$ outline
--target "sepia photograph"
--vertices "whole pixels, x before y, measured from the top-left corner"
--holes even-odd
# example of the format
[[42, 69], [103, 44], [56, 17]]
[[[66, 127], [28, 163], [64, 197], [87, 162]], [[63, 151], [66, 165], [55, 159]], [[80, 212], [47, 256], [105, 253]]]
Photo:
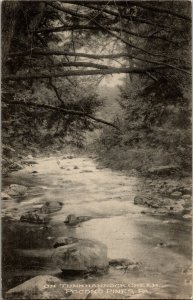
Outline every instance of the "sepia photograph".
[[58, 0], [1, 0], [1, 203], [1, 300], [62, 299], [192, 299], [192, 55], [192, 2], [185, 0]]

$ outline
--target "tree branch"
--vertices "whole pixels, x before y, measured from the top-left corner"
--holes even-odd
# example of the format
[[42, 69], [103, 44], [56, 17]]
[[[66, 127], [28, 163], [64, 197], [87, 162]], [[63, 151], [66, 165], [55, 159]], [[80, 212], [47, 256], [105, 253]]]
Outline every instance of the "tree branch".
[[179, 14], [181, 13], [176, 13], [175, 11], [171, 11], [171, 10], [160, 7], [158, 7], [146, 4], [147, 3], [143, 4], [140, 0], [140, 2], [129, 3], [147, 10], [156, 11], [156, 12], [165, 13], [176, 17], [179, 18], [186, 20], [191, 22], [191, 18], [185, 15]]
[[2, 101], [10, 105], [20, 105], [30, 107], [46, 109], [51, 110], [57, 111], [64, 114], [78, 115], [78, 116], [87, 118], [91, 119], [96, 122], [104, 124], [112, 127], [118, 130], [120, 130], [117, 126], [109, 122], [99, 118], [97, 118], [84, 112], [73, 110], [71, 110], [65, 109], [61, 107], [57, 107], [50, 105], [37, 103], [31, 102], [19, 101], [17, 100], [11, 101], [3, 99]]
[[50, 64], [45, 64], [43, 65], [39, 63], [38, 65], [32, 65], [35, 69], [36, 67], [40, 68], [44, 67], [48, 68], [67, 67], [84, 67], [102, 69], [108, 69], [109, 67], [109, 66], [101, 64], [97, 64], [89, 62], [80, 62], [71, 61], [67, 62], [63, 62]]
[[[48, 3], [48, 5], [49, 5], [58, 10], [59, 10], [76, 17], [85, 19], [92, 23], [96, 25], [100, 28], [124, 43], [125, 44], [130, 47], [136, 49], [145, 53], [149, 55], [159, 57], [163, 57], [168, 59], [168, 57], [164, 55], [153, 53], [150, 52], [144, 49], [130, 43], [125, 40], [121, 37], [117, 35], [107, 28], [97, 22], [93, 19], [90, 19], [90, 15], [89, 17], [88, 15], [76, 12], [68, 8], [61, 7], [54, 3]], [[118, 15], [119, 17], [119, 14]]]
[[120, 36], [114, 33], [110, 30], [102, 25], [95, 21], [92, 21], [93, 23], [97, 25], [103, 30], [107, 32], [112, 36], [116, 38], [121, 41], [126, 45], [137, 50], [142, 51], [142, 52], [151, 56], [161, 57], [168, 58], [167, 56], [155, 53], [150, 52], [146, 50], [135, 45], [128, 42]]
[[[75, 56], [87, 58], [96, 59], [108, 59], [125, 57], [132, 58], [130, 59], [142, 60], [147, 61], [142, 58], [139, 58], [128, 53], [124, 53], [108, 54], [90, 54], [77, 52], [73, 52], [57, 50], [47, 50], [37, 49], [33, 49], [28, 51], [22, 52], [14, 52], [9, 54], [9, 57], [30, 56], [34, 55], [51, 56], [49, 55], [67, 56]], [[179, 61], [179, 58], [177, 57], [168, 57], [168, 59]], [[160, 64], [162, 63], [161, 61]]]
[[[121, 13], [121, 18], [133, 22], [141, 23], [150, 25], [155, 27], [155, 26], [171, 30], [171, 27], [164, 24], [160, 24], [155, 22], [152, 22], [146, 19], [141, 18], [130, 15], [126, 15], [122, 14]], [[90, 3], [78, 1], [77, 3], [72, 3], [75, 1], [65, 1], [65, 3], [67, 3], [79, 5], [90, 8], [94, 10], [101, 11], [101, 6], [100, 8], [92, 5], [90, 5]], [[116, 11], [112, 11], [111, 9], [104, 8], [102, 11], [107, 14], [118, 17], [120, 16]], [[62, 11], [67, 13], [66, 9], [65, 7], [64, 10], [60, 9], [60, 7], [59, 6], [52, 3], [47, 3], [54, 8]], [[74, 15], [73, 13], [73, 15], [79, 17], [84, 17], [79, 15]], [[69, 10], [68, 12], [70, 15], [70, 11]], [[71, 11], [72, 14], [73, 12], [74, 11]]]
[[52, 79], [53, 78], [49, 78], [49, 83], [52, 88], [54, 91], [58, 99], [61, 103], [63, 105], [65, 105], [64, 101], [61, 99], [63, 98], [61, 98], [56, 86], [53, 84]]
[[[66, 25], [55, 27], [45, 28], [41, 28], [36, 31], [36, 33], [51, 33], [68, 31], [75, 30], [91, 30], [98, 31], [99, 29], [98, 27], [86, 25], [70, 25], [66, 24]], [[121, 31], [136, 37], [146, 39], [156, 39], [163, 40], [170, 43], [176, 44], [177, 42], [170, 40], [162, 36], [152, 35], [144, 35], [144, 34], [131, 31], [127, 30], [127, 29], [114, 26], [110, 27], [105, 26], [108, 30], [117, 32], [121, 32]]]
[[16, 81], [33, 79], [48, 78], [55, 78], [73, 76], [84, 76], [95, 75], [99, 75], [104, 74], [102, 75], [115, 74], [127, 73], [136, 74], [140, 74], [148, 72], [153, 72], [159, 70], [166, 69], [166, 67], [164, 66], [156, 66], [158, 67], [134, 68], [111, 68], [104, 70], [72, 70], [54, 73], [49, 73], [29, 74], [9, 75], [5, 75], [2, 79], [6, 81], [9, 80]]
[[[137, 57], [129, 54], [127, 53], [122, 53], [103, 55], [105, 54], [90, 54], [74, 52], [63, 51], [51, 50], [38, 50], [34, 49], [36, 50], [28, 51], [24, 52], [10, 53], [9, 57], [26, 56], [34, 54], [32, 55], [41, 55], [46, 56], [55, 55], [76, 56], [85, 58], [98, 59], [107, 59], [122, 58], [126, 57], [128, 58], [137, 60], [153, 64], [165, 66], [169, 68], [175, 69], [181, 72], [183, 72], [189, 75], [190, 73], [186, 71], [187, 67], [184, 66], [180, 67], [166, 63], [163, 61], [157, 61], [149, 59]], [[105, 65], [94, 64], [90, 63], [82, 62], [82, 66], [89, 67], [96, 67], [100, 69], [104, 69], [107, 67], [102, 67]], [[76, 63], [74, 62], [69, 62], [66, 64], [70, 64], [67, 66], [79, 66], [74, 64]], [[170, 58], [173, 59], [178, 60], [177, 56], [176, 58]], [[108, 68], [112, 70], [111, 66]]]

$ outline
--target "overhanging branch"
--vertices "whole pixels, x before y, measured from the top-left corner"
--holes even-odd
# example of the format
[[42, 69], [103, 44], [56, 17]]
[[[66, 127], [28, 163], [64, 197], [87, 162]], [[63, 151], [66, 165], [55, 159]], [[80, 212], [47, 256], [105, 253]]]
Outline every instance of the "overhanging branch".
[[[137, 17], [130, 15], [121, 14], [121, 18], [131, 22], [135, 22], [139, 23], [146, 24], [156, 27], [159, 27], [171, 30], [172, 29], [171, 26], [166, 26], [168, 25], [158, 23], [156, 22], [152, 22], [149, 20], [138, 17]], [[83, 18], [88, 17], [84, 14], [80, 14], [72, 10], [67, 9], [63, 7], [61, 7], [56, 4], [52, 2], [53, 3], [48, 3], [49, 5], [58, 10], [65, 12], [69, 14], [80, 18]], [[101, 11], [101, 7], [97, 7], [88, 3], [83, 1], [79, 1], [76, 3], [74, 3], [70, 1], [65, 1], [65, 3], [68, 3], [80, 5], [85, 7], [90, 8], [94, 10]], [[119, 13], [116, 12], [111, 9], [103, 8], [102, 11], [107, 14], [112, 16], [119, 17], [120, 17]]]
[[3, 99], [2, 101], [10, 105], [18, 105], [30, 107], [46, 109], [51, 110], [57, 111], [64, 114], [76, 115], [82, 117], [88, 118], [93, 120], [93, 121], [107, 125], [112, 127], [118, 130], [120, 130], [118, 127], [110, 122], [104, 120], [85, 113], [80, 111], [72, 110], [65, 109], [61, 107], [57, 107], [50, 105], [37, 103], [31, 102], [19, 101], [17, 100], [11, 101]]
[[166, 66], [159, 66], [155, 67], [137, 68], [111, 68], [104, 70], [72, 70], [60, 72], [32, 74], [12, 75], [4, 76], [2, 79], [7, 81], [8, 80], [16, 81], [33, 79], [48, 78], [56, 78], [74, 76], [82, 76], [99, 75], [118, 74], [125, 73], [138, 74], [142, 74], [148, 72], [152, 72], [164, 69], [166, 69]]
[[[89, 30], [98, 31], [99, 29], [99, 28], [95, 26], [85, 25], [80, 25], [82, 24], [76, 25], [70, 25], [66, 24], [66, 25], [55, 27], [41, 28], [36, 31], [36, 33], [52, 33], [68, 31], [75, 30]], [[124, 28], [121, 28], [116, 26], [108, 27], [110, 26], [105, 26], [108, 30], [116, 32], [124, 32], [130, 35], [134, 36], [138, 38], [149, 39], [157, 39], [165, 41], [171, 43], [176, 44], [176, 42], [168, 39], [163, 36], [152, 35], [147, 35], [142, 33], [134, 32]]]

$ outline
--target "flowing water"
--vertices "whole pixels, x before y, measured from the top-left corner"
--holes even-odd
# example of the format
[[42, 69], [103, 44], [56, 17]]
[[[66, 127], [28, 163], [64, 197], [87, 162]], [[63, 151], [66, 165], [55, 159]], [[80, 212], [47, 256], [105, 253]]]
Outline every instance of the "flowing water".
[[[139, 270], [125, 271], [121, 269], [111, 267], [108, 274], [91, 278], [84, 278], [84, 283], [90, 282], [112, 284], [126, 284], [130, 289], [127, 294], [116, 294], [116, 298], [167, 299], [191, 299], [191, 278], [190, 274], [191, 258], [191, 224], [187, 220], [177, 219], [170, 219], [166, 217], [156, 217], [140, 212], [145, 209], [132, 203], [141, 183], [140, 179], [107, 169], [97, 169], [96, 164], [92, 159], [83, 157], [76, 157], [72, 159], [63, 159], [59, 157], [37, 158], [38, 164], [34, 164], [12, 174], [3, 180], [4, 188], [14, 183], [23, 185], [28, 187], [28, 194], [24, 197], [13, 201], [5, 200], [1, 208], [10, 211], [3, 220], [3, 232], [2, 236], [3, 242], [3, 287], [5, 291], [36, 275], [48, 274], [72, 281], [81, 278], [66, 278], [61, 276], [60, 270], [56, 268], [51, 259], [51, 251], [55, 237], [69, 236], [99, 240], [108, 246], [108, 258], [127, 258], [140, 264]], [[22, 211], [39, 206], [47, 200], [53, 200], [63, 202], [63, 209], [52, 214], [48, 225], [22, 223], [18, 221]], [[68, 226], [63, 222], [68, 214], [88, 216], [92, 217], [92, 219], [77, 226]], [[9, 219], [10, 212], [18, 213], [18, 220]], [[161, 248], [162, 243], [170, 246]], [[32, 173], [35, 169], [39, 173]]]

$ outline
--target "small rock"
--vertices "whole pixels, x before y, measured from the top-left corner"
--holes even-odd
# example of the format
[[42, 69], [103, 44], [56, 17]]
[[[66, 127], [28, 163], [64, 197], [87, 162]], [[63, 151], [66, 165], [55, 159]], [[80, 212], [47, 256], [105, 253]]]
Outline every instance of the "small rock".
[[128, 259], [122, 258], [118, 258], [116, 259], [110, 259], [109, 261], [109, 265], [113, 267], [120, 266], [127, 266], [136, 264], [140, 264], [135, 262], [134, 262]]
[[24, 160], [23, 162], [26, 164], [30, 165], [34, 164], [38, 164], [39, 163], [33, 160]]
[[191, 195], [187, 194], [186, 194], [182, 196], [182, 199], [188, 200], [191, 199]]
[[102, 166], [98, 166], [97, 165], [96, 169], [100, 170], [104, 168]]
[[192, 214], [187, 214], [183, 215], [183, 218], [186, 219], [192, 219]]
[[78, 166], [74, 166], [74, 169], [79, 169]]
[[133, 176], [137, 176], [138, 175], [138, 171], [135, 169], [131, 169], [129, 172], [130, 175]]
[[63, 222], [68, 224], [71, 225], [75, 225], [79, 222], [77, 222], [77, 217], [73, 214], [71, 214], [67, 216], [65, 221]]
[[65, 157], [68, 159], [73, 159], [75, 157], [71, 155], [69, 155]]
[[157, 244], [157, 247], [166, 247], [167, 245], [163, 242], [161, 242]]
[[182, 193], [178, 191], [171, 193], [170, 196], [175, 199], [177, 199], [181, 197], [182, 195]]
[[91, 217], [87, 216], [77, 216], [79, 217], [75, 216], [77, 215], [71, 214], [70, 215], [69, 214], [64, 222], [65, 223], [69, 225], [76, 225], [82, 222], [87, 221], [91, 219]]
[[147, 172], [150, 175], [158, 175], [162, 176], [167, 175], [165, 176], [170, 175], [171, 175], [175, 173], [177, 170], [178, 169], [174, 166], [170, 165], [166, 166], [153, 167], [148, 169]]
[[44, 224], [48, 222], [48, 220], [47, 216], [43, 215], [44, 214], [39, 214], [35, 212], [29, 212], [31, 211], [27, 212], [21, 215], [20, 220], [21, 222], [36, 223], [40, 224]]
[[141, 195], [141, 196], [139, 195], [137, 196], [135, 196], [134, 200], [134, 204], [137, 205], [146, 205], [150, 207], [150, 206], [154, 205], [152, 201], [152, 200], [151, 196], [145, 196]]
[[23, 166], [21, 164], [17, 163], [13, 162], [15, 163], [10, 164], [9, 166], [9, 170], [13, 171], [17, 171], [23, 169]]
[[37, 171], [32, 171], [33, 174], [34, 172], [34, 174], [39, 172]]
[[134, 200], [134, 204], [137, 205], [143, 205], [144, 203], [144, 198], [143, 198], [140, 196], [135, 196]]
[[27, 190], [28, 189], [24, 186], [15, 184], [11, 184], [8, 189], [7, 192], [10, 196], [24, 196], [26, 194]]
[[29, 159], [33, 159], [33, 156], [32, 155], [28, 155], [27, 158]]
[[192, 193], [192, 188], [190, 187], [183, 187], [182, 192], [184, 193], [182, 194], [187, 194], [191, 195]]
[[12, 200], [11, 196], [9, 194], [2, 192], [1, 195], [1, 199], [4, 200]]

